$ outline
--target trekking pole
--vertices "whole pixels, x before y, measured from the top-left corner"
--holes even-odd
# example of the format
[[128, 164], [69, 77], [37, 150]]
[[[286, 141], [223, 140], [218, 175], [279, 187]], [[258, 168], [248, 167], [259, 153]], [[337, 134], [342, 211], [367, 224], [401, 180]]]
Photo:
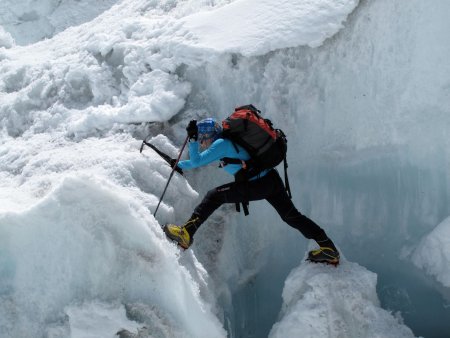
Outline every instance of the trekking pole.
[[155, 217], [161, 202], [165, 194], [169, 184], [173, 176], [179, 161], [186, 145], [189, 138], [189, 136], [187, 136], [183, 144], [179, 154], [172, 168], [170, 175], [163, 192], [156, 208], [154, 215]]

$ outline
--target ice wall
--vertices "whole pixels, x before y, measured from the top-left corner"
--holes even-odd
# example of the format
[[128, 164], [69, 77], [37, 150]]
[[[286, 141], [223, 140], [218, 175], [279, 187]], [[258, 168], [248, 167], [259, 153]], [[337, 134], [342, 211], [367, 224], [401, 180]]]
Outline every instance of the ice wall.
[[[445, 324], [448, 300], [422, 279], [422, 273], [408, 262], [408, 253], [438, 224], [449, 215], [449, 141], [450, 119], [448, 90], [449, 66], [445, 60], [449, 54], [447, 14], [450, 10], [448, 2], [439, 1], [430, 5], [420, 1], [362, 1], [355, 12], [351, 14], [345, 28], [318, 48], [301, 47], [278, 51], [252, 59], [235, 53], [201, 69], [187, 70], [185, 76], [193, 86], [189, 100], [206, 100], [206, 105], [220, 117], [241, 103], [253, 102], [289, 134], [289, 148], [290, 177], [294, 187], [294, 200], [301, 210], [327, 229], [351, 259], [363, 264], [380, 275], [378, 288], [382, 304], [393, 310], [403, 310], [405, 321], [419, 334], [438, 337], [448, 330]], [[255, 300], [269, 292], [267, 285], [280, 285], [281, 281], [270, 272], [282, 257], [297, 265], [305, 243], [279, 222], [277, 217], [262, 202], [250, 220], [241, 218], [234, 224], [236, 235], [251, 242], [252, 233], [258, 233], [258, 240], [263, 248], [276, 252], [284, 251], [285, 255], [274, 255], [266, 261], [260, 256], [264, 266], [258, 276], [247, 289]], [[245, 253], [242, 260], [251, 266], [255, 256]], [[249, 305], [245, 312], [264, 308], [259, 302], [257, 307]], [[287, 268], [277, 276], [287, 275]], [[259, 322], [264, 322], [262, 309]]]
[[[362, 3], [356, 13], [352, 15], [351, 25], [318, 49], [299, 48], [280, 51], [257, 58], [247, 58], [236, 55], [225, 59], [221, 62], [186, 74], [195, 87], [191, 98], [199, 91], [222, 115], [240, 102], [257, 102], [266, 114], [275, 118], [289, 134], [292, 171], [303, 184], [308, 181], [312, 211], [317, 217], [352, 230], [353, 234], [367, 235], [363, 231], [372, 223], [370, 234], [383, 235], [389, 229], [408, 240], [410, 236], [416, 238], [435, 226], [447, 213], [448, 132], [449, 123], [447, 90], [449, 69], [444, 59], [449, 47], [445, 42], [446, 23], [443, 17], [447, 4], [441, 1], [435, 6], [427, 6], [421, 2], [401, 3], [379, 1], [373, 4]], [[321, 191], [330, 185], [339, 185], [340, 192]], [[385, 223], [387, 212], [395, 225]], [[430, 18], [424, 24], [420, 10]], [[207, 78], [208, 88], [198, 80]], [[350, 225], [345, 218], [353, 218]], [[378, 208], [370, 206], [376, 202]]]

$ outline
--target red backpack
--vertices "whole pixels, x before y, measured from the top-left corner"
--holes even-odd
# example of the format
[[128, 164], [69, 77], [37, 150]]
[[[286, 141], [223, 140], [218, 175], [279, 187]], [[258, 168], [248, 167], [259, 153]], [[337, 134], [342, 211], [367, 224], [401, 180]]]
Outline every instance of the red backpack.
[[[287, 161], [286, 157], [287, 151], [287, 140], [285, 135], [281, 129], [274, 129], [271, 121], [262, 117], [260, 111], [252, 105], [237, 107], [229, 117], [222, 121], [223, 133], [223, 137], [232, 141], [238, 151], [236, 144], [244, 148], [249, 154], [251, 159], [244, 162], [238, 159], [226, 158], [221, 159], [224, 165], [232, 163], [243, 164], [243, 167], [235, 176], [236, 181], [245, 181], [260, 174], [264, 170], [273, 168], [284, 161], [285, 179], [285, 186], [289, 197], [291, 197], [290, 189], [287, 174]], [[248, 210], [246, 210], [247, 201], [244, 205], [244, 210], [248, 215]]]

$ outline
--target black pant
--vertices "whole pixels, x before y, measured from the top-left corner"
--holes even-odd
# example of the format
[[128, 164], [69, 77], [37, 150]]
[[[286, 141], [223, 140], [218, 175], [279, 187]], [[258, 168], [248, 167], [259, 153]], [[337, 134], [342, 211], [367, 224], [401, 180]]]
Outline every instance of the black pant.
[[209, 191], [200, 204], [194, 209], [194, 215], [198, 216], [202, 221], [206, 220], [215, 210], [225, 203], [241, 203], [246, 200], [251, 201], [266, 199], [275, 209], [283, 220], [288, 224], [302, 233], [306, 238], [318, 241], [328, 238], [323, 229], [307, 217], [301, 214], [295, 207], [291, 200], [288, 196], [281, 178], [276, 170], [272, 170], [261, 178], [246, 182], [234, 182], [220, 186]]

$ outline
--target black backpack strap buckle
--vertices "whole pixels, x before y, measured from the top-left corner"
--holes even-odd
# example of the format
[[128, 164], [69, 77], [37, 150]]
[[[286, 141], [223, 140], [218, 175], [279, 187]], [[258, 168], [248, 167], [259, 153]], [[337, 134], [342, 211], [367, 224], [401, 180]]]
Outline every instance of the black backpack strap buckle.
[[242, 160], [234, 158], [225, 157], [220, 159], [221, 165], [220, 167], [223, 167], [229, 164], [241, 164], [243, 169], [247, 169], [248, 165], [247, 166], [247, 161]]

